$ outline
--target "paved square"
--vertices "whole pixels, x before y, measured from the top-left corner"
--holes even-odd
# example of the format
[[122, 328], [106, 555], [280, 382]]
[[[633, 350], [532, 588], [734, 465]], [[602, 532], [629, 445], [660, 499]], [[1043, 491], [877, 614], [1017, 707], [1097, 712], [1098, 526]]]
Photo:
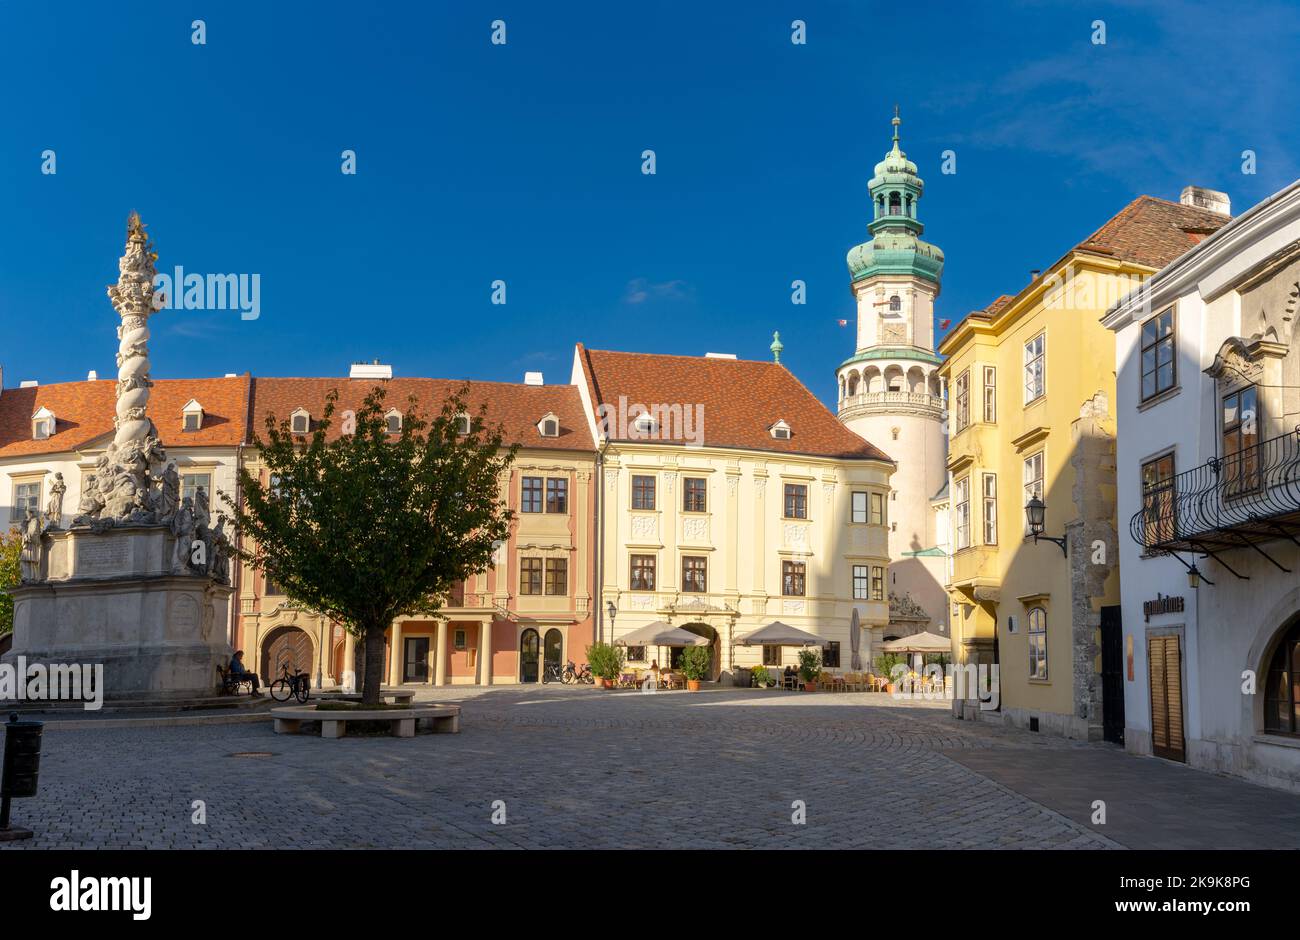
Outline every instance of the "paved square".
[[[1133, 757], [1109, 748], [951, 719], [946, 702], [898, 702], [879, 694], [805, 694], [726, 689], [648, 694], [550, 686], [436, 690], [419, 697], [464, 703], [462, 734], [411, 738], [351, 737], [336, 741], [272, 733], [269, 717], [252, 723], [72, 730], [46, 727], [39, 797], [14, 802], [14, 821], [35, 830], [36, 838], [1, 850], [48, 847], [719, 848], [1112, 848], [1153, 844], [1221, 846], [1225, 827], [1256, 845], [1300, 848], [1300, 797]], [[1109, 804], [1108, 826], [1090, 825], [1091, 774]], [[1166, 809], [1159, 821], [1141, 818], [1154, 780]], [[505, 808], [505, 825], [492, 823], [496, 801]], [[202, 801], [207, 822], [195, 824], [194, 801]], [[1170, 772], [1195, 786], [1168, 786]], [[271, 752], [269, 757], [234, 757], [239, 752]], [[807, 822], [792, 822], [801, 800]]]

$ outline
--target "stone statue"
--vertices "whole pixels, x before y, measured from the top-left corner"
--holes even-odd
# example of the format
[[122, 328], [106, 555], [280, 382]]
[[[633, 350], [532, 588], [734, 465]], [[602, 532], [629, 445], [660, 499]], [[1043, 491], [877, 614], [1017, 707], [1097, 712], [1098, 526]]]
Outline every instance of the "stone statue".
[[196, 528], [205, 529], [210, 525], [210, 514], [209, 499], [204, 487], [200, 485], [196, 489], [193, 501], [193, 509]]
[[61, 526], [64, 496], [67, 488], [61, 472], [55, 472], [55, 480], [50, 489], [50, 496], [46, 512], [46, 518], [50, 528], [57, 528]]
[[37, 581], [40, 577], [41, 542], [42, 526], [40, 517], [32, 510], [28, 508], [21, 530], [21, 552], [20, 556], [21, 568], [21, 581], [25, 583]]
[[155, 480], [159, 485], [160, 500], [157, 509], [159, 522], [165, 525], [170, 525], [179, 505], [181, 488], [180, 478], [174, 461], [170, 461], [162, 475]]
[[104, 506], [104, 501], [99, 489], [96, 475], [89, 475], [86, 479], [78, 508], [80, 513], [72, 521], [72, 527], [92, 525], [97, 521]]
[[172, 521], [171, 532], [176, 538], [176, 542], [173, 571], [182, 573], [188, 569], [191, 550], [195, 534], [195, 524], [191, 498], [185, 496]]
[[231, 548], [230, 541], [224, 530], [226, 519], [225, 514], [218, 514], [216, 527], [209, 531], [208, 548], [209, 571], [216, 580], [223, 583], [227, 582], [229, 578], [229, 557]]

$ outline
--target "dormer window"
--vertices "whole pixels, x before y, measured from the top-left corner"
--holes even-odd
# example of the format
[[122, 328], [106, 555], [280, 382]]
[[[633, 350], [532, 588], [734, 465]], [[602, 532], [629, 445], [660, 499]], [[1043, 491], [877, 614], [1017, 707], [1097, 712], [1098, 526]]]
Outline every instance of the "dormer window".
[[53, 413], [43, 406], [32, 415], [32, 432], [34, 440], [43, 440], [47, 439], [55, 434], [57, 420]]
[[397, 435], [401, 433], [402, 423], [402, 414], [395, 408], [390, 410], [385, 414], [386, 433], [390, 435]]
[[541, 436], [554, 438], [559, 436], [560, 424], [558, 416], [553, 413], [549, 413], [540, 419], [537, 425], [538, 430]]
[[309, 412], [302, 408], [298, 408], [290, 415], [290, 429], [293, 434], [305, 434], [309, 433], [311, 424], [311, 417]]
[[468, 435], [471, 429], [471, 420], [468, 414], [462, 413], [455, 416], [455, 421], [456, 433], [463, 436]]
[[196, 399], [192, 399], [183, 406], [182, 412], [184, 432], [195, 432], [201, 429], [204, 416], [204, 409]]
[[791, 439], [791, 427], [782, 419], [772, 425], [769, 429], [770, 434], [774, 439], [779, 440], [787, 441]]

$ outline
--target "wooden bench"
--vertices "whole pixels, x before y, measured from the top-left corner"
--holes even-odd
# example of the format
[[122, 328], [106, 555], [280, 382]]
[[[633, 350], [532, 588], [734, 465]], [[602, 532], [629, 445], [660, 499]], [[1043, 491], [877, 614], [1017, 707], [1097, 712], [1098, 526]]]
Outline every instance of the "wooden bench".
[[221, 665], [216, 666], [219, 677], [219, 687], [222, 694], [239, 694], [242, 686], [247, 685], [249, 695], [253, 693], [253, 673], [236, 674]]
[[320, 722], [321, 737], [335, 739], [345, 737], [348, 721], [377, 721], [389, 723], [391, 735], [395, 737], [414, 737], [418, 725], [436, 733], [459, 733], [460, 705], [428, 705], [399, 710], [335, 710], [320, 711], [314, 706], [278, 708], [272, 710], [275, 734], [298, 734], [304, 721]]

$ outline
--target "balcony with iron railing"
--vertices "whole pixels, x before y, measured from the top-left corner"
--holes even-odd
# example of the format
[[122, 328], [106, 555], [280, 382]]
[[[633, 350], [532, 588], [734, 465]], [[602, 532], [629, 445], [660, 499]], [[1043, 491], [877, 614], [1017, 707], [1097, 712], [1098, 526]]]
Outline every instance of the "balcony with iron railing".
[[843, 397], [839, 403], [839, 416], [842, 420], [867, 414], [886, 413], [916, 413], [941, 419], [944, 413], [945, 401], [942, 397], [923, 392], [895, 391], [879, 391], [877, 392], [861, 392]]
[[1144, 487], [1142, 508], [1130, 519], [1131, 536], [1150, 553], [1187, 551], [1208, 555], [1223, 563], [1219, 553], [1241, 547], [1251, 548], [1282, 568], [1260, 545], [1280, 538], [1300, 543], [1300, 426], [1293, 431], [1269, 439]]

